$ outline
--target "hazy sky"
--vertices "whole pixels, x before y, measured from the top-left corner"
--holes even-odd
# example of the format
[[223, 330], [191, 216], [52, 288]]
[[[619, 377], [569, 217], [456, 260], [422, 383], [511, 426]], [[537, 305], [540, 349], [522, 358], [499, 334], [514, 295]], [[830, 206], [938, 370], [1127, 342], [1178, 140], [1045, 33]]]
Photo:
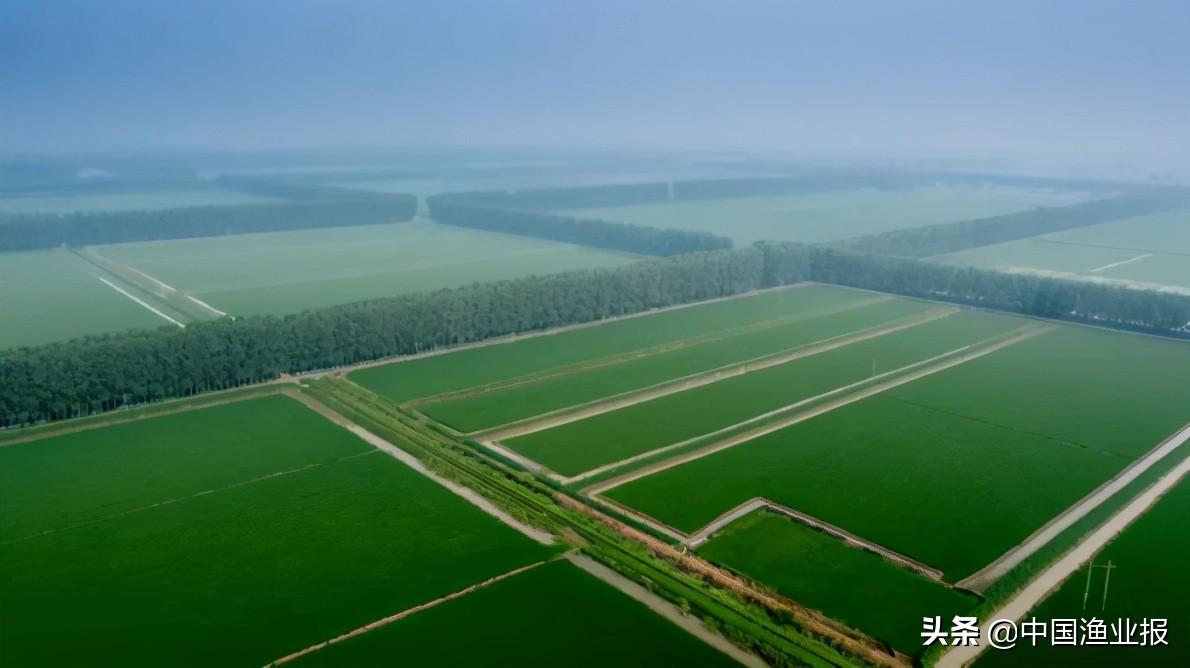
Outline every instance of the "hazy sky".
[[1154, 0], [1049, 2], [1045, 0], [822, 2], [678, 2], [574, 0], [448, 2], [252, 1], [0, 0], [0, 151], [166, 147], [213, 148], [356, 145], [506, 145], [594, 147], [725, 148], [926, 154], [1001, 153], [1190, 154], [1190, 2]]

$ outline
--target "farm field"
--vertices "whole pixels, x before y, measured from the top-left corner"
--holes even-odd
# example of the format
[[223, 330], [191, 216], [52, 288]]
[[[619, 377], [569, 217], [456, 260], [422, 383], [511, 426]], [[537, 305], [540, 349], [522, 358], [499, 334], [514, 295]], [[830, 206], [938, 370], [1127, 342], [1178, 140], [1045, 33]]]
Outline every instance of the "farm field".
[[503, 445], [562, 474], [570, 475], [735, 425], [752, 418], [872, 377], [923, 361], [1008, 332], [1027, 324], [1025, 320], [975, 312], [959, 312], [947, 317], [779, 365], [527, 435], [500, 441]]
[[1011, 242], [980, 247], [935, 258], [940, 261], [1022, 272], [1053, 273], [1074, 278], [1164, 286], [1190, 291], [1190, 209], [1181, 209], [1100, 224]]
[[1184, 479], [1095, 556], [1093, 563], [1102, 566], [1110, 562], [1113, 566], [1109, 582], [1104, 568], [1095, 568], [1088, 580], [1089, 565], [1085, 565], [1027, 616], [1040, 620], [1100, 618], [1109, 625], [1122, 618], [1140, 625], [1141, 619], [1166, 618], [1168, 625], [1167, 646], [1148, 647], [1092, 646], [1053, 646], [1047, 641], [1036, 647], [1025, 644], [1004, 652], [986, 651], [975, 664], [980, 667], [1077, 665], [1098, 666], [1172, 666], [1190, 664], [1190, 643], [1184, 630], [1190, 626], [1190, 579], [1186, 578], [1190, 555], [1190, 479]]
[[122, 331], [133, 328], [150, 328], [172, 324], [95, 278], [101, 272], [91, 264], [66, 250], [60, 249], [0, 253], [0, 343], [0, 349], [40, 344], [87, 335]]
[[348, 640], [308, 654], [292, 664], [296, 666], [366, 666], [389, 665], [430, 666], [571, 666], [576, 668], [614, 666], [736, 666], [733, 660], [567, 561], [559, 559]]
[[567, 210], [558, 212], [574, 216], [638, 224], [656, 227], [699, 230], [731, 237], [739, 246], [761, 240], [783, 240], [813, 243], [843, 239], [891, 230], [1000, 215], [1045, 206], [1062, 206], [1093, 199], [1090, 193], [997, 186], [937, 185], [909, 190], [851, 189], [783, 196], [708, 200], [693, 200], [630, 206]]
[[610, 363], [541, 378], [450, 400], [426, 404], [418, 408], [424, 413], [461, 431], [470, 432], [493, 427], [695, 374], [791, 349], [927, 313], [933, 306], [919, 302], [867, 297], [869, 301], [861, 301], [844, 308], [839, 306], [790, 310], [788, 314], [700, 339], [690, 339], [672, 348], [629, 357]]
[[349, 374], [352, 380], [398, 403], [519, 379], [529, 378], [616, 356], [673, 344], [697, 336], [715, 335], [731, 329], [753, 325], [797, 311], [851, 306], [870, 300], [870, 295], [845, 289], [815, 285], [772, 291], [598, 323], [568, 331], [498, 344], [466, 349], [362, 369]]
[[940, 615], [945, 619], [970, 612], [980, 600], [975, 596], [943, 585], [861, 549], [850, 547], [838, 539], [777, 514], [761, 511], [734, 522], [698, 550], [700, 555], [768, 586], [783, 595], [866, 633], [909, 655], [916, 655], [921, 649], [921, 617]]
[[[1064, 326], [986, 356], [727, 449], [612, 488], [603, 495], [688, 533], [732, 508], [758, 495], [820, 519], [940, 569], [951, 583], [982, 568], [1190, 420], [1180, 383], [1190, 372], [1185, 344]], [[937, 529], [942, 525], [975, 528], [961, 544]]]
[[[0, 542], [0, 598], [0, 641], [7, 662], [16, 665], [259, 665], [322, 640], [550, 556], [555, 550], [538, 545], [411, 469], [367, 445], [287, 397], [268, 397], [0, 448], [5, 539]], [[137, 642], [128, 642], [127, 629], [137, 629]]]
[[150, 275], [217, 308], [234, 315], [294, 313], [313, 308], [488, 281], [585, 268], [618, 266], [636, 261], [634, 256], [527, 238], [482, 232], [426, 223], [404, 223], [145, 242], [91, 247], [94, 252]]
[[84, 192], [55, 195], [44, 194], [5, 196], [0, 198], [0, 225], [4, 215], [36, 213], [101, 212], [131, 210], [150, 210], [199, 206], [252, 204], [276, 201], [272, 198], [209, 186], [189, 189], [137, 192]]

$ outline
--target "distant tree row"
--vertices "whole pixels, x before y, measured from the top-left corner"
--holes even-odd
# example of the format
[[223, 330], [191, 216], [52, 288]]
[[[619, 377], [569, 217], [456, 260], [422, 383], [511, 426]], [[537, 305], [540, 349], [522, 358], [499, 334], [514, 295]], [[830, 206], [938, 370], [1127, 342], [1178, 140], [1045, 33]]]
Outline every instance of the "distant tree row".
[[403, 222], [413, 219], [417, 206], [417, 197], [410, 195], [354, 192], [340, 189], [314, 187], [323, 193], [320, 197], [303, 200], [241, 205], [200, 206], [157, 210], [137, 210], [69, 213], [65, 214], [23, 214], [0, 216], [0, 252], [56, 247], [249, 233], [311, 228]]
[[903, 257], [926, 257], [955, 252], [969, 248], [999, 243], [1190, 206], [1190, 192], [1178, 189], [1163, 189], [1057, 207], [1040, 207], [1032, 210], [998, 216], [884, 232], [841, 242], [842, 246], [856, 251]]
[[725, 249], [732, 247], [731, 239], [706, 232], [656, 228], [647, 226], [572, 217], [553, 213], [499, 208], [456, 201], [452, 195], [429, 197], [427, 201], [433, 221], [445, 224], [539, 238], [607, 249], [657, 256], [672, 256], [686, 253]]
[[271, 379], [281, 373], [330, 368], [394, 355], [409, 354], [498, 336], [592, 321], [807, 279], [1026, 314], [1190, 338], [1190, 297], [1084, 282], [1011, 274], [854, 252], [840, 248], [794, 244], [763, 244], [748, 248], [682, 255], [618, 267], [525, 278], [324, 308], [286, 317], [256, 316], [196, 323], [188, 326], [93, 337], [0, 353], [0, 427], [52, 420]]

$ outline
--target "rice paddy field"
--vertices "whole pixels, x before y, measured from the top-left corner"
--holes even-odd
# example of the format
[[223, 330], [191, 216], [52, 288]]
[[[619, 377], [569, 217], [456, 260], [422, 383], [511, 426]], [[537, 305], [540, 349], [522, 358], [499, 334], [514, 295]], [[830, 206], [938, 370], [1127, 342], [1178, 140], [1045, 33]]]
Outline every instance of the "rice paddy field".
[[259, 665], [392, 614], [554, 555], [556, 550], [539, 545], [287, 397], [272, 396], [85, 431], [0, 448], [1, 570], [0, 642], [7, 665]]
[[1181, 209], [1111, 222], [999, 244], [980, 247], [936, 257], [939, 261], [1028, 273], [1051, 274], [1084, 279], [1190, 291], [1190, 209]]
[[[980, 667], [1077, 665], [1090, 666], [1170, 666], [1190, 664], [1190, 643], [1185, 630], [1190, 627], [1190, 580], [1186, 577], [1190, 554], [1190, 479], [1185, 478], [1155, 505], [1126, 529], [1027, 616], [1042, 620], [1099, 618], [1109, 625], [1125, 619], [1139, 625], [1143, 619], [1166, 619], [1168, 627], [1167, 645], [1144, 647], [1110, 646], [1053, 646], [1046, 640], [1035, 648], [1026, 642], [1009, 651], [987, 651], [975, 664]], [[1109, 578], [1104, 565], [1112, 565]], [[1134, 638], [1139, 641], [1139, 630]]]
[[98, 270], [90, 263], [67, 250], [59, 249], [0, 253], [0, 349], [39, 344], [86, 335], [121, 331], [134, 328], [151, 328], [173, 324], [153, 313], [97, 278]]
[[91, 248], [106, 258], [143, 272], [232, 315], [292, 313], [319, 307], [496, 280], [575, 269], [618, 266], [636, 261], [634, 256], [533, 239], [423, 223], [408, 223], [318, 229], [108, 245]]
[[736, 666], [734, 661], [601, 581], [562, 559], [536, 568], [357, 637], [308, 654], [295, 662], [294, 666], [501, 666], [594, 668], [608, 666]]
[[787, 597], [858, 629], [906, 654], [915, 655], [921, 648], [921, 618], [940, 615], [945, 619], [970, 612], [979, 601], [977, 597], [957, 589], [952, 589], [919, 574], [893, 564], [874, 554], [848, 546], [836, 538], [776, 514], [760, 511], [734, 523], [699, 549], [700, 555], [764, 584]]
[[[1181, 378], [1190, 377], [1190, 359], [1184, 344], [1073, 327], [1061, 328], [743, 443], [615, 486], [602, 495], [684, 532], [695, 531], [719, 515], [753, 497], [763, 497], [845, 529], [943, 571], [952, 583], [988, 564], [1190, 420]], [[966, 539], [958, 543], [944, 527], [964, 527]], [[656, 420], [683, 418], [658, 414]]]
[[843, 239], [891, 230], [994, 216], [1032, 209], [1041, 206], [1063, 206], [1094, 198], [1093, 193], [997, 186], [938, 185], [909, 190], [850, 189], [784, 196], [681, 201], [642, 205], [568, 210], [560, 212], [572, 216], [639, 224], [656, 227], [705, 231], [730, 237], [740, 246], [761, 240], [783, 240], [813, 243]]

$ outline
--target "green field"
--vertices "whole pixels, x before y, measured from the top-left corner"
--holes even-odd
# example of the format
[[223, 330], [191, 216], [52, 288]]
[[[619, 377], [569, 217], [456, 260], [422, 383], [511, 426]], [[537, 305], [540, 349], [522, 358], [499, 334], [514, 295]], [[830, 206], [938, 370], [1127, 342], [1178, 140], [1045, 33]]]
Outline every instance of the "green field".
[[859, 303], [871, 299], [871, 295], [827, 286], [808, 286], [774, 291], [607, 322], [560, 333], [511, 342], [456, 351], [359, 370], [349, 375], [352, 380], [398, 403], [520, 378], [527, 378], [630, 353], [671, 345], [696, 336], [709, 336], [788, 314], [793, 310]]
[[1036, 648], [1026, 643], [1008, 651], [987, 651], [976, 664], [980, 668], [1069, 665], [1092, 666], [1190, 666], [1190, 604], [1190, 577], [1190, 480], [1184, 479], [1103, 549], [1092, 561], [1098, 565], [1113, 564], [1109, 582], [1104, 568], [1095, 568], [1088, 579], [1088, 564], [1074, 574], [1055, 592], [1027, 616], [1041, 620], [1098, 618], [1110, 625], [1123, 618], [1138, 624], [1145, 619], [1166, 619], [1168, 626], [1167, 646], [1145, 647], [1099, 646], [1053, 646], [1045, 639]]
[[259, 665], [338, 634], [551, 555], [553, 550], [537, 545], [411, 469], [368, 446], [286, 397], [270, 397], [0, 448], [5, 539], [0, 544], [0, 640], [6, 665]]
[[815, 306], [816, 294], [804, 293], [808, 303], [803, 307], [794, 306], [789, 313], [712, 337], [688, 340], [679, 346], [643, 355], [628, 356], [614, 363], [604, 364], [451, 400], [423, 405], [419, 410], [440, 421], [465, 432], [485, 429], [718, 368], [892, 322], [898, 319], [922, 314], [931, 308], [929, 304], [899, 300], [863, 301], [839, 305]]
[[172, 324], [95, 278], [103, 273], [86, 261], [64, 249], [0, 253], [0, 349], [41, 344], [86, 335], [121, 331], [132, 328], [149, 328]]
[[910, 570], [896, 565], [875, 554], [849, 546], [834, 537], [774, 513], [757, 512], [733, 523], [699, 549], [700, 556], [729, 567], [803, 605], [818, 610], [912, 656], [921, 650], [922, 617], [939, 615], [948, 620], [955, 614], [967, 614], [979, 602], [975, 596], [944, 586]]
[[1026, 239], [980, 247], [935, 258], [940, 261], [1021, 272], [1052, 273], [1077, 278], [1175, 287], [1190, 290], [1190, 208], [1105, 223]]
[[789, 405], [869, 378], [875, 373], [885, 373], [1021, 327], [1027, 321], [975, 312], [961, 312], [949, 317], [777, 366], [657, 399], [532, 434], [502, 441], [503, 445], [564, 475], [572, 475], [632, 456], [719, 430]]
[[559, 212], [574, 216], [639, 224], [656, 227], [699, 230], [732, 237], [740, 246], [760, 240], [787, 240], [814, 243], [848, 238], [891, 230], [986, 217], [1027, 210], [1040, 206], [1062, 206], [1092, 199], [1088, 193], [1010, 187], [937, 185], [907, 190], [852, 189], [784, 196], [683, 201], [631, 206], [568, 210]]
[[[983, 567], [1190, 420], [1190, 407], [1185, 403], [1184, 378], [1190, 377], [1190, 360], [1185, 344], [1065, 326], [1047, 334], [756, 439], [612, 489], [606, 496], [685, 531], [694, 531], [727, 510], [758, 495], [819, 518], [942, 570], [952, 583]], [[967, 538], [960, 542], [938, 527], [963, 527]]]
[[306, 656], [296, 662], [296, 666], [501, 666], [593, 668], [612, 666], [730, 666], [736, 662], [566, 561], [556, 561]]
[[634, 256], [533, 239], [423, 223], [410, 223], [330, 228], [110, 245], [93, 248], [104, 257], [140, 270], [223, 311], [233, 314], [292, 313], [319, 307], [482, 282], [575, 269], [619, 266], [637, 260]]
[[151, 210], [199, 206], [257, 204], [276, 200], [269, 198], [210, 186], [176, 190], [136, 192], [96, 193], [86, 191], [60, 195], [25, 195], [0, 197], [0, 223], [4, 214], [95, 212], [134, 210]]

